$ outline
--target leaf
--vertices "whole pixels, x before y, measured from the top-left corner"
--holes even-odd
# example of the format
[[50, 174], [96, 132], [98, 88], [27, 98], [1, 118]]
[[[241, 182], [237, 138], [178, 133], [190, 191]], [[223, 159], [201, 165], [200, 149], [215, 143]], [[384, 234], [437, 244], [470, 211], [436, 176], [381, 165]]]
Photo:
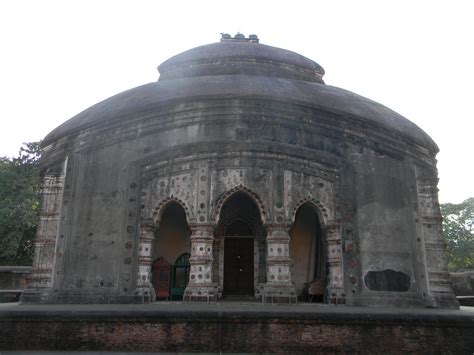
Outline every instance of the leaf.
[[439, 205], [443, 216], [443, 236], [447, 244], [448, 264], [449, 271], [457, 271], [463, 269], [469, 269], [474, 267], [474, 198], [469, 198], [459, 204], [448, 203]]
[[33, 241], [35, 236], [38, 220], [40, 197], [39, 160], [41, 156], [40, 142], [24, 143], [20, 150], [18, 157], [12, 159], [4, 157], [0, 159], [0, 265], [32, 265]]

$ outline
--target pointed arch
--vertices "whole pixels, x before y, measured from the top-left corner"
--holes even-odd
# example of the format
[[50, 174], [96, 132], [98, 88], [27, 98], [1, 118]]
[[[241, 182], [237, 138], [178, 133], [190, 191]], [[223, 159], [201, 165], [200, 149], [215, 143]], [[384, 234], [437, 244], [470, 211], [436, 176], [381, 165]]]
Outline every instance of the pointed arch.
[[254, 202], [257, 207], [259, 211], [261, 221], [264, 225], [266, 221], [266, 210], [262, 200], [255, 192], [243, 185], [239, 184], [223, 193], [217, 200], [214, 210], [212, 214], [212, 218], [215, 222], [219, 221], [223, 205], [224, 205], [227, 200], [237, 193], [241, 192], [245, 194]]
[[290, 219], [291, 217], [291, 223], [294, 223], [295, 221], [297, 211], [305, 204], [308, 204], [314, 211], [317, 215], [319, 219], [320, 225], [321, 223], [321, 228], [326, 229], [328, 222], [328, 207], [322, 202], [312, 197], [308, 197], [298, 201], [294, 207], [291, 212]]
[[161, 222], [162, 217], [163, 213], [170, 204], [175, 203], [176, 203], [182, 207], [185, 213], [187, 223], [189, 224], [190, 222], [190, 212], [185, 202], [178, 198], [172, 195], [160, 201], [157, 206], [153, 209], [153, 221], [154, 223], [156, 228], [158, 228]]

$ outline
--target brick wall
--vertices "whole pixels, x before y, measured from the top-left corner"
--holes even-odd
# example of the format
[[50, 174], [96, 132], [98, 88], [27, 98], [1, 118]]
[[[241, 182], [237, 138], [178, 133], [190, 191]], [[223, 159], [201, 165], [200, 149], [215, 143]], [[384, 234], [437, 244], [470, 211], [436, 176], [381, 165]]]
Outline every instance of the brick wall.
[[261, 312], [156, 312], [76, 312], [70, 311], [46, 312], [0, 312], [0, 350], [79, 350], [201, 352], [266, 352], [279, 353], [324, 351], [339, 352], [397, 352], [471, 353], [474, 348], [474, 311], [470, 316], [442, 315], [411, 315], [403, 314], [379, 315], [342, 313], [336, 314], [284, 314], [280, 315]]

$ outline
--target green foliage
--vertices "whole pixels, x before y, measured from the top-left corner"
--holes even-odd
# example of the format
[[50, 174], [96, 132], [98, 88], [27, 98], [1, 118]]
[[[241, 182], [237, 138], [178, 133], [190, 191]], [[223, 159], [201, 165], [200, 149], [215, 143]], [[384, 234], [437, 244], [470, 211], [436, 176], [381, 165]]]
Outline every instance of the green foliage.
[[443, 236], [447, 242], [448, 262], [448, 267], [450, 271], [457, 271], [461, 269], [474, 269], [474, 198], [469, 198], [459, 204], [450, 204], [452, 203], [441, 204], [441, 212], [444, 218], [443, 223]]
[[15, 158], [0, 157], [0, 265], [31, 265], [32, 261], [33, 245], [38, 219], [40, 195], [39, 166], [39, 159], [41, 155], [40, 142], [27, 143], [20, 149], [19, 156]]

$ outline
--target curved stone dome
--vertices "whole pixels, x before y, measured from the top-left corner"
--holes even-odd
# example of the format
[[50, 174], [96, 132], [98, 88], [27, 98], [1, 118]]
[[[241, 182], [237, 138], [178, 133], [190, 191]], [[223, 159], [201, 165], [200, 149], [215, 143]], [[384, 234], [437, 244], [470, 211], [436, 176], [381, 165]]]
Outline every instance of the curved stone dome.
[[124, 121], [150, 111], [159, 111], [161, 106], [166, 103], [184, 99], [248, 98], [265, 99], [292, 103], [339, 115], [381, 128], [405, 141], [427, 148], [433, 156], [439, 149], [428, 135], [416, 125], [387, 107], [364, 97], [342, 89], [324, 84], [323, 80], [324, 70], [319, 64], [294, 52], [257, 43], [241, 42], [237, 41], [216, 43], [202, 46], [186, 51], [167, 60], [159, 66], [160, 77], [158, 81], [131, 89], [100, 102], [72, 118], [51, 132], [45, 139], [43, 144], [48, 145], [60, 138], [78, 132], [83, 129], [111, 122]]

